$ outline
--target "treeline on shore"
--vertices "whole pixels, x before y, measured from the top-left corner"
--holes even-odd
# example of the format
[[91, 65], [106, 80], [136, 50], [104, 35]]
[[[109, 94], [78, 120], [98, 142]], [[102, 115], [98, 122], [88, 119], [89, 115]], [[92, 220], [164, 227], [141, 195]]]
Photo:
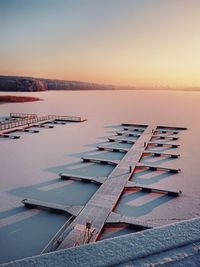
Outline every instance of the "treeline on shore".
[[115, 86], [111, 85], [108, 85], [92, 83], [82, 82], [77, 81], [55, 80], [51, 79], [35, 78], [29, 77], [7, 76], [0, 76], [0, 91], [8, 91], [21, 92], [26, 91], [31, 92], [36, 91], [57, 90], [115, 90], [120, 88]]

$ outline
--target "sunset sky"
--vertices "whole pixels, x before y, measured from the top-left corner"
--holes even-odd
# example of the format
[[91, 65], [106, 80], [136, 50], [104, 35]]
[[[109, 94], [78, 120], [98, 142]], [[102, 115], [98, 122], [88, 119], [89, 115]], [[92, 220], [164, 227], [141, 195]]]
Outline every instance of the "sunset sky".
[[157, 86], [200, 86], [200, 0], [0, 0], [0, 75], [17, 75], [52, 78], [114, 84], [120, 85]]

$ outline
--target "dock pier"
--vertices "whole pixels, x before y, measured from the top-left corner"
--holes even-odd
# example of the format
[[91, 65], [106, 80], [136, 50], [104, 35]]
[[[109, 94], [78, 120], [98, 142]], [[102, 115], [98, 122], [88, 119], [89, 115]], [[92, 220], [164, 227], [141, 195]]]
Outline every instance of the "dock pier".
[[[106, 150], [116, 152], [121, 152], [125, 153], [124, 157], [120, 160], [109, 160], [104, 158], [86, 157], [82, 157], [83, 162], [88, 162], [104, 164], [113, 164], [115, 167], [108, 177], [91, 177], [69, 174], [71, 173], [59, 173], [60, 179], [68, 179], [86, 182], [96, 183], [99, 187], [84, 207], [71, 207], [38, 201], [30, 200], [23, 200], [23, 204], [27, 207], [34, 208], [46, 208], [52, 211], [68, 213], [72, 215], [73, 219], [60, 234], [57, 234], [44, 252], [73, 247], [87, 243], [97, 241], [101, 235], [104, 227], [114, 225], [127, 225], [135, 229], [140, 230], [149, 229], [158, 225], [144, 222], [128, 217], [124, 216], [115, 212], [116, 205], [123, 194], [126, 190], [141, 191], [149, 193], [164, 194], [174, 197], [180, 196], [181, 190], [177, 191], [147, 187], [137, 184], [131, 180], [134, 173], [138, 168], [147, 169], [154, 171], [165, 171], [177, 174], [181, 169], [162, 166], [156, 166], [149, 164], [144, 164], [141, 160], [144, 155], [151, 155], [157, 157], [168, 157], [176, 159], [181, 155], [177, 154], [150, 151], [150, 147], [163, 146], [177, 148], [179, 144], [164, 143], [153, 141], [155, 134], [163, 130], [167, 133], [174, 134], [178, 133], [186, 128], [158, 126], [157, 125], [131, 124], [123, 123], [122, 126], [124, 129], [133, 130], [136, 128], [140, 133], [134, 141], [125, 139], [114, 138], [108, 138], [108, 141], [113, 142], [115, 146], [98, 146], [97, 150]], [[129, 142], [133, 145], [129, 148], [120, 148], [118, 142]]]
[[48, 115], [44, 116], [38, 116], [37, 114], [17, 113], [10, 113], [10, 117], [4, 121], [0, 121], [0, 137], [5, 138], [10, 138], [15, 139], [20, 138], [20, 136], [16, 136], [10, 135], [10, 133], [23, 131], [22, 132], [36, 133], [40, 132], [38, 130], [34, 130], [30, 129], [31, 127], [42, 128], [54, 128], [54, 125], [47, 125], [50, 124], [57, 124], [57, 122], [61, 122], [58, 124], [65, 124], [68, 122], [83, 122], [87, 120], [87, 119], [81, 117], [73, 116]]
[[27, 199], [23, 199], [22, 202], [24, 205], [24, 206], [32, 209], [33, 208], [49, 210], [51, 212], [57, 213], [64, 214], [66, 213], [71, 215], [75, 217], [76, 216], [78, 215], [83, 207], [81, 206], [69, 206], [57, 204], [47, 202], [39, 201], [41, 200]]

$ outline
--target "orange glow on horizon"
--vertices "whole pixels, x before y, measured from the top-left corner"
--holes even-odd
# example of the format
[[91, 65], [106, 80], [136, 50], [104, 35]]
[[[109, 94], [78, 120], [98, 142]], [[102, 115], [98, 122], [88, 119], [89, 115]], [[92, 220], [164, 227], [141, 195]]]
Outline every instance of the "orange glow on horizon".
[[[41, 3], [34, 9], [25, 4], [20, 9], [17, 5], [10, 16], [10, 7], [5, 4], [4, 17], [2, 32], [2, 42], [0, 52], [0, 75], [9, 75], [28, 76], [55, 79], [73, 80], [98, 83], [131, 86], [159, 86], [182, 87], [192, 86], [200, 87], [200, 37], [199, 33], [200, 23], [200, 1], [195, 0], [185, 1], [187, 0], [162, 1], [152, 0], [151, 4], [144, 1], [129, 1], [125, 4], [121, 1], [115, 2], [111, 0], [106, 6], [98, 2], [92, 1], [86, 5], [72, 2], [70, 12], [68, 10], [68, 2], [64, 3], [60, 6], [55, 3], [45, 6]], [[52, 20], [52, 14], [58, 19]]]

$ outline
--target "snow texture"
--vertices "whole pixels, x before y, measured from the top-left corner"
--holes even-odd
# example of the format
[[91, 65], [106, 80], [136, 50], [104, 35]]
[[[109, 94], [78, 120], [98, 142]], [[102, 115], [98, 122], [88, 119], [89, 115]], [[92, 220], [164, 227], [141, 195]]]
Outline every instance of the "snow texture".
[[74, 266], [72, 267], [80, 266], [84, 267], [93, 266], [155, 266], [165, 265], [170, 266], [200, 266], [200, 218], [189, 220], [140, 232], [97, 242], [95, 243], [73, 248], [58, 251], [39, 256], [32, 257], [0, 265], [5, 267], [42, 266]]

